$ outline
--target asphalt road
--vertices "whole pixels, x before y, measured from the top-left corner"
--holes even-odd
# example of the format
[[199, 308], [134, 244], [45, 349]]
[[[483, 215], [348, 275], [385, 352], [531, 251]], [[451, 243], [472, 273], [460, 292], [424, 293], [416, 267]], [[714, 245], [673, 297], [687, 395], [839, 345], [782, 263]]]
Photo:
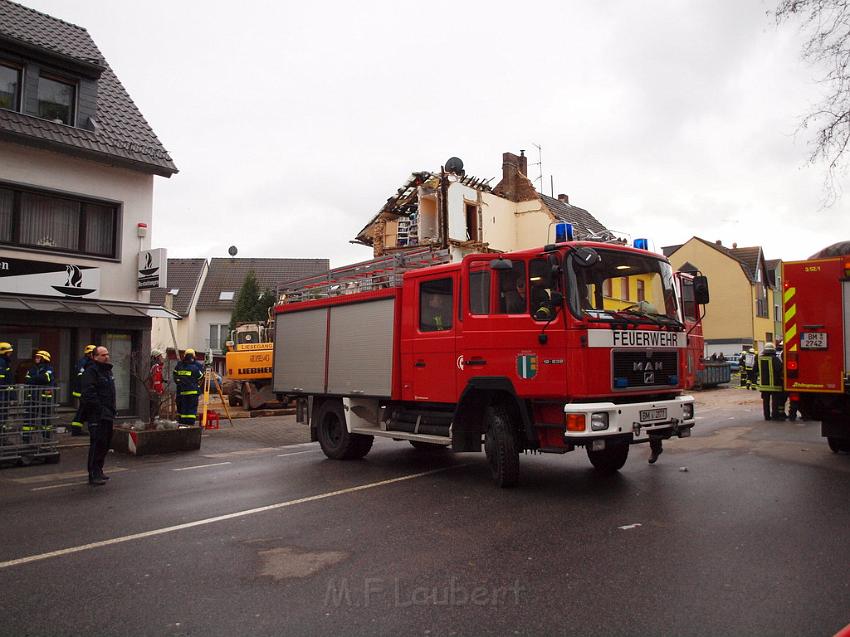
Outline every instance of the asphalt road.
[[84, 448], [64, 451], [61, 465], [0, 470], [0, 635], [652, 635], [832, 635], [850, 622], [850, 509], [847, 505], [850, 456], [830, 454], [815, 423], [768, 423], [760, 420], [760, 408], [745, 392], [725, 391], [703, 407], [693, 439], [669, 442], [658, 464], [647, 465], [648, 447], [635, 447], [620, 475], [599, 479], [583, 453], [523, 456], [520, 487], [501, 491], [492, 484], [483, 454], [421, 453], [405, 443], [378, 440], [365, 461], [327, 461], [315, 445], [244, 448], [149, 458], [108, 457], [109, 484], [102, 488], [85, 485]]

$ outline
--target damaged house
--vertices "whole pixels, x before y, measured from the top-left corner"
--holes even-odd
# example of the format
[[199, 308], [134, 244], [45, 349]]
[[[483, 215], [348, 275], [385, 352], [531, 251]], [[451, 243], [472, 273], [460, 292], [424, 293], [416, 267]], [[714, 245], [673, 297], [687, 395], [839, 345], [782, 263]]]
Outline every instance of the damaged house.
[[539, 193], [527, 175], [528, 167], [524, 150], [518, 156], [509, 152], [503, 154], [502, 178], [494, 188], [489, 185], [489, 181], [465, 175], [461, 161], [454, 158], [448, 161], [444, 173], [414, 172], [355, 238], [354, 242], [373, 247], [375, 257], [416, 247], [431, 246], [449, 249], [453, 260], [459, 260], [466, 254], [478, 252], [505, 252], [531, 248], [554, 242], [554, 224], [561, 222], [572, 223], [576, 239], [613, 239], [613, 234], [586, 210], [570, 204], [567, 195], [560, 195], [556, 198]]

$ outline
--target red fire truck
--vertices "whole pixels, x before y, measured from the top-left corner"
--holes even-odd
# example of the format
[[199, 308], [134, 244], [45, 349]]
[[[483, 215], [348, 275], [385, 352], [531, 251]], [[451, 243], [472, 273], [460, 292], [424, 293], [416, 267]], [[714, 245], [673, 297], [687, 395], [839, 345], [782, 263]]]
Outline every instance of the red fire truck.
[[803, 418], [822, 421], [822, 432], [833, 452], [850, 452], [850, 381], [847, 374], [850, 368], [850, 248], [850, 241], [827, 248], [805, 261], [782, 263], [784, 325], [784, 348], [785, 386], [791, 400], [798, 403]]
[[[494, 478], [499, 486], [513, 486], [519, 478], [519, 452], [565, 453], [584, 446], [592, 466], [602, 473], [616, 472], [625, 464], [631, 444], [690, 435], [694, 422], [694, 399], [682, 394], [681, 357], [685, 356], [687, 341], [673, 270], [664, 256], [614, 243], [565, 242], [515, 253], [466, 255], [461, 262], [433, 264], [448, 256], [426, 251], [359, 264], [290, 284], [280, 291], [283, 301], [277, 305], [273, 385], [276, 392], [297, 397], [299, 422], [309, 423], [312, 436], [330, 459], [362, 458], [371, 448], [374, 436], [410, 441], [419, 450], [446, 445], [459, 452], [485, 451]], [[706, 277], [694, 278], [695, 303], [708, 302]]]

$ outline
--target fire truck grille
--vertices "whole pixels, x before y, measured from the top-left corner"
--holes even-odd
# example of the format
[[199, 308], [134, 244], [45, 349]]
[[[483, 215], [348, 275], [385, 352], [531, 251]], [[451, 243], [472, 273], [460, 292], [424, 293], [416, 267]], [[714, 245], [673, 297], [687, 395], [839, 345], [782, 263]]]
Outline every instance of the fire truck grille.
[[613, 371], [612, 375], [613, 387], [620, 390], [651, 387], [667, 387], [677, 385], [679, 381], [678, 376], [678, 351], [635, 350], [631, 351], [613, 351]]

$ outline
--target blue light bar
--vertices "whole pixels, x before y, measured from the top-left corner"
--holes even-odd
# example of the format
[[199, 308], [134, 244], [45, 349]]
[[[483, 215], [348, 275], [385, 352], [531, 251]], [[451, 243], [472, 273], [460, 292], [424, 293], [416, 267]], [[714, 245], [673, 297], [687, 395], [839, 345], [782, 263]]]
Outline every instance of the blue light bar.
[[648, 250], [648, 239], [644, 238], [638, 238], [634, 240], [634, 247], [637, 249]]
[[561, 222], [556, 224], [555, 225], [555, 242], [560, 243], [574, 240], [573, 224], [565, 222]]

